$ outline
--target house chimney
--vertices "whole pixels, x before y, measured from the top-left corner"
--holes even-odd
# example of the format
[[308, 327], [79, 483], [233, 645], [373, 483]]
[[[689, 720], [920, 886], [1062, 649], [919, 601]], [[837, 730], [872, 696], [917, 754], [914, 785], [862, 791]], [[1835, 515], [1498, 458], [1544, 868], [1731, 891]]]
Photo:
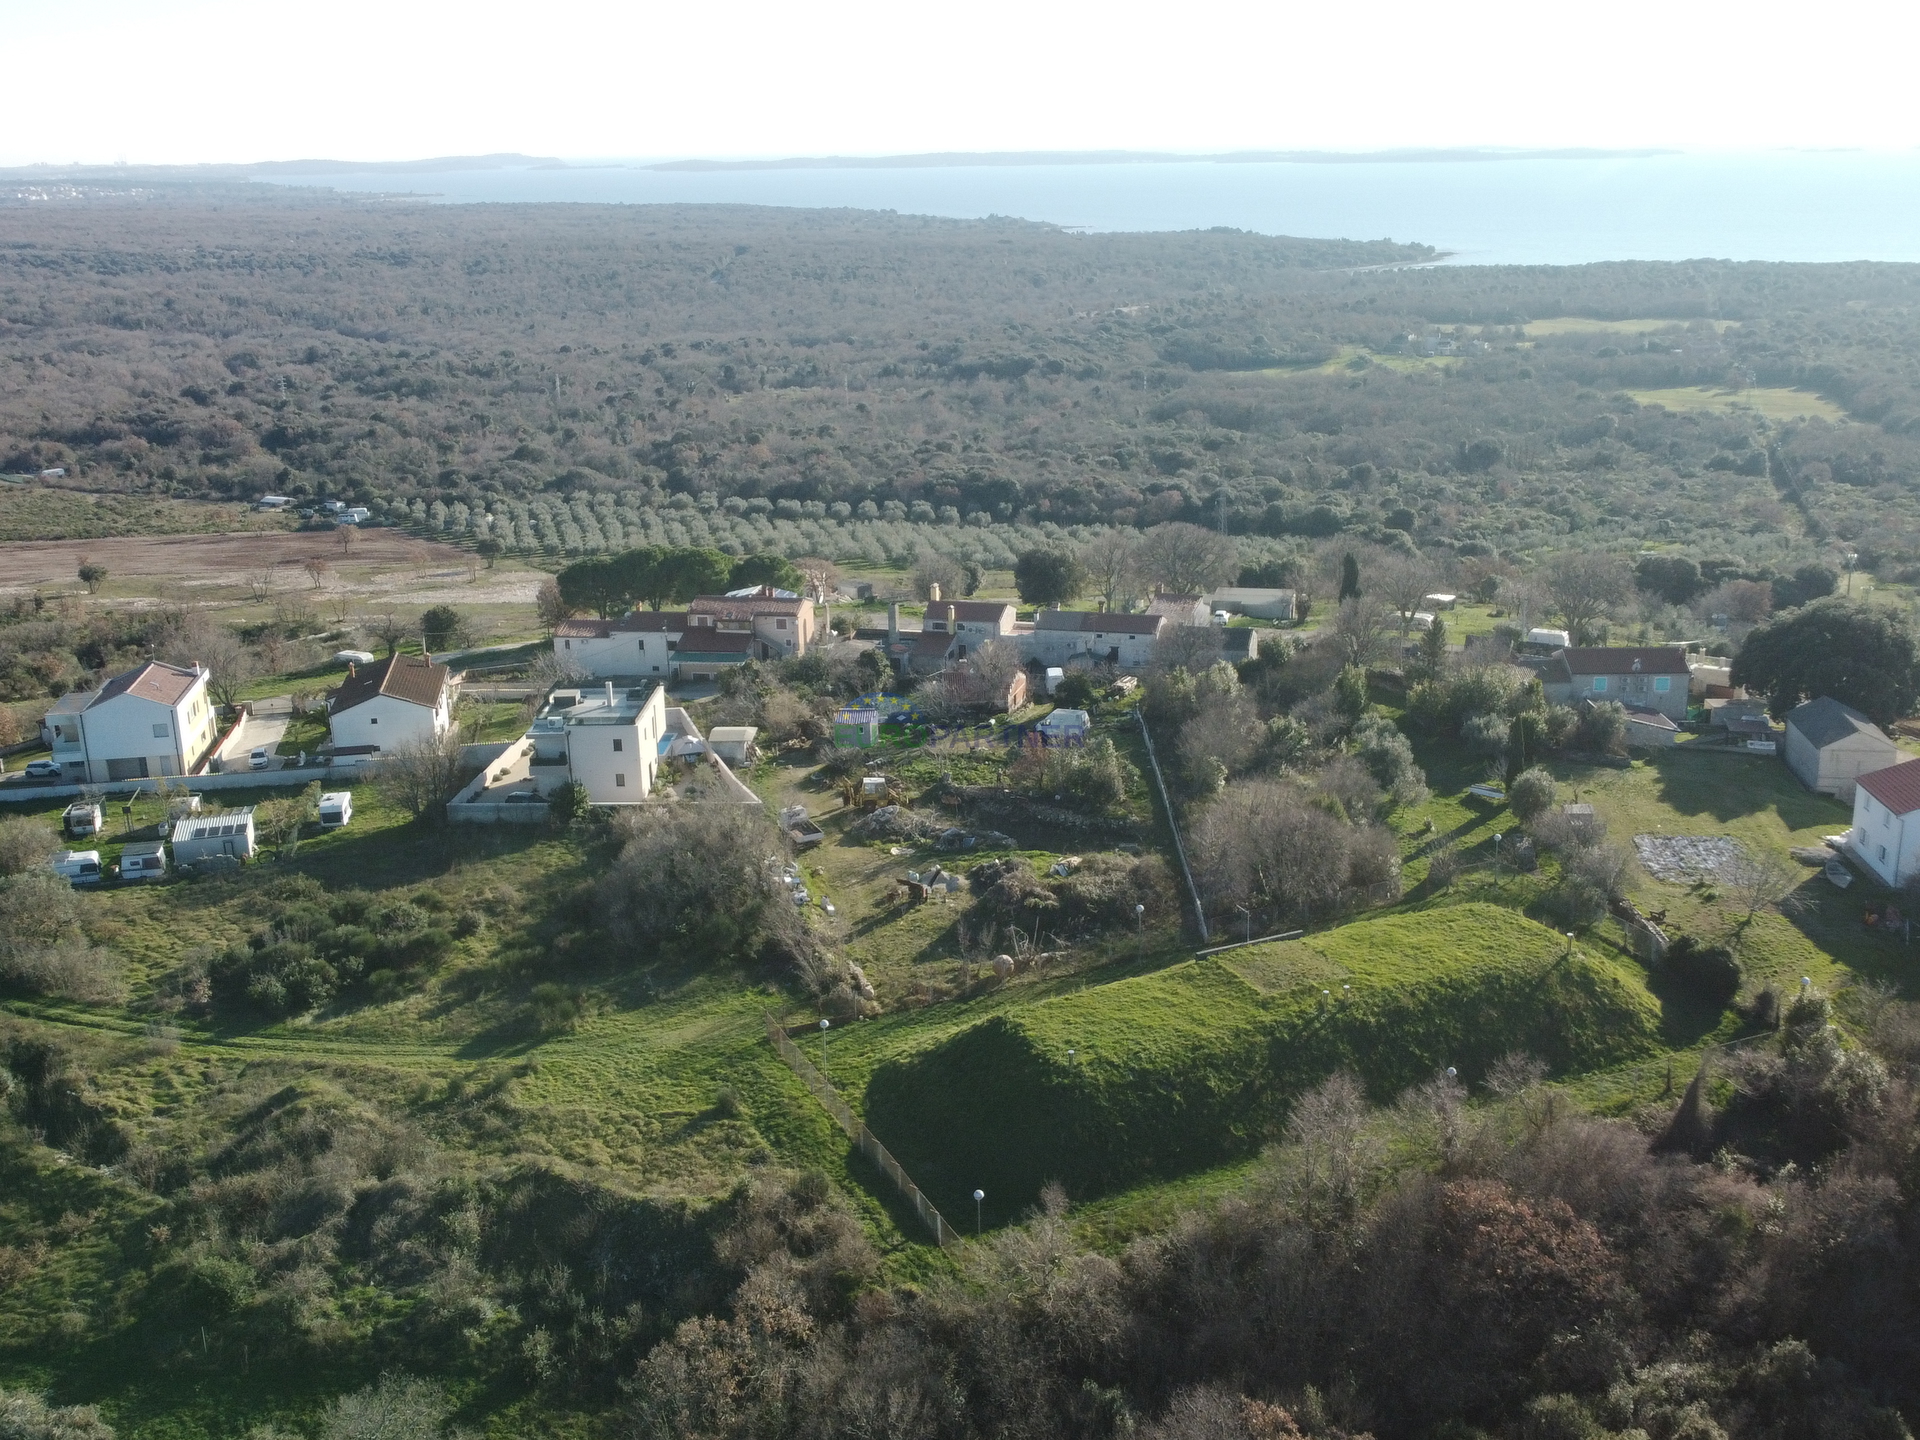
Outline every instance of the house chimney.
[[612, 681], [608, 680], [605, 685], [606, 703], [610, 709], [614, 703], [614, 686]]
[[938, 582], [932, 582], [929, 587], [929, 601], [937, 604], [941, 599], [941, 588]]
[[946, 627], [950, 634], [956, 633], [956, 607], [952, 604], [948, 604], [945, 608]]
[[898, 601], [890, 602], [888, 631], [890, 644], [898, 641], [899, 635], [900, 605]]
[[1106, 607], [1106, 602], [1104, 598], [1097, 600], [1097, 611], [1104, 614]]

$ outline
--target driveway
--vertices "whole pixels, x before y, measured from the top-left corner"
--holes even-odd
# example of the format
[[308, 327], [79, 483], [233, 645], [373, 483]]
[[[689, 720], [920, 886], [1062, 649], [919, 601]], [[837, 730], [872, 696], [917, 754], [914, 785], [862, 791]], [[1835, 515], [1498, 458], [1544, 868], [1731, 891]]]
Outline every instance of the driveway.
[[229, 773], [248, 769], [248, 757], [253, 749], [265, 747], [270, 757], [269, 769], [280, 769], [284, 760], [274, 753], [289, 727], [291, 720], [290, 701], [284, 696], [255, 703], [239, 735], [226, 751], [226, 768]]

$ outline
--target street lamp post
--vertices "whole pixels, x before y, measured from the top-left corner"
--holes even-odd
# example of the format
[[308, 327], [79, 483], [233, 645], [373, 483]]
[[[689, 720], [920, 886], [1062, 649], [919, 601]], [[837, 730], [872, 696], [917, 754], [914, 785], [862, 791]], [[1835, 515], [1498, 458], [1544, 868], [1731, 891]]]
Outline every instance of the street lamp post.
[[1846, 567], [1846, 595], [1849, 599], [1851, 595], [1851, 581], [1858, 558], [1858, 553], [1850, 548], [1843, 554]]
[[823, 1076], [828, 1075], [828, 1032], [830, 1028], [830, 1019], [822, 1018], [819, 1022], [819, 1028], [822, 1038], [822, 1058], [821, 1067]]
[[1144, 956], [1144, 918], [1145, 908], [1144, 904], [1136, 903], [1134, 911], [1136, 917], [1139, 953]]
[[977, 1238], [983, 1233], [982, 1206], [984, 1198], [984, 1189], [974, 1189], [973, 1196], [976, 1203], [976, 1236]]

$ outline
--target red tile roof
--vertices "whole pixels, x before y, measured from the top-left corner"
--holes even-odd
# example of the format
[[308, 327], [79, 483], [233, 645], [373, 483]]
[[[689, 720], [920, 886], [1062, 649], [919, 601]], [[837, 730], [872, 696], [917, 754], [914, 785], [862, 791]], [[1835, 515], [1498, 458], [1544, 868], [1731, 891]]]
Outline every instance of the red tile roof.
[[607, 638], [618, 633], [680, 633], [686, 628], [687, 612], [659, 612], [636, 610], [622, 617], [610, 620], [587, 617], [576, 617], [563, 621], [554, 628], [554, 636], [561, 638]]
[[1652, 674], [1689, 674], [1684, 648], [1676, 646], [1653, 646], [1649, 647], [1568, 647], [1559, 653], [1572, 676], [1585, 676], [1641, 673]]
[[438, 706], [450, 674], [448, 666], [418, 656], [395, 654], [380, 662], [355, 668], [337, 690], [331, 712], [336, 715], [380, 696], [395, 698], [428, 708]]
[[963, 600], [959, 601], [946, 601], [928, 605], [928, 612], [942, 619], [947, 608], [951, 608], [955, 621], [961, 623], [1001, 623], [1006, 617], [1006, 613], [1014, 607], [1011, 601], [984, 601]]
[[700, 655], [749, 654], [754, 638], [750, 632], [726, 630], [703, 626], [690, 628], [682, 642], [677, 658], [684, 661]]
[[170, 706], [177, 705], [199, 681], [202, 672], [197, 669], [188, 669], [157, 661], [149, 661], [135, 669], [114, 677], [105, 682], [86, 707], [90, 708], [125, 694]]
[[1920, 758], [1858, 776], [1857, 785], [1895, 814], [1903, 816], [1920, 809]]

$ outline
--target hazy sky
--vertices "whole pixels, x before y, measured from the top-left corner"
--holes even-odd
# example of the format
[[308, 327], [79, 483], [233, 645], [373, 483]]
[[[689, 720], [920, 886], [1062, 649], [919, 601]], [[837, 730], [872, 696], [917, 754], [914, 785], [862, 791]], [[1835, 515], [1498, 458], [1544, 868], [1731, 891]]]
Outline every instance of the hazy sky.
[[1767, 1], [1623, 0], [1605, 6], [1537, 0], [1312, 0], [1063, 3], [1027, 0], [950, 4], [564, 0], [546, 5], [354, 0], [299, 4], [228, 0], [0, 0], [0, 45], [8, 57], [9, 103], [0, 127], [0, 163], [246, 161], [318, 156], [379, 160], [506, 150], [567, 157], [716, 156], [1055, 148], [1342, 148], [1460, 144], [1734, 147], [1920, 146], [1920, 117], [1908, 73], [1920, 48], [1920, 5], [1836, 0], [1812, 9]]

